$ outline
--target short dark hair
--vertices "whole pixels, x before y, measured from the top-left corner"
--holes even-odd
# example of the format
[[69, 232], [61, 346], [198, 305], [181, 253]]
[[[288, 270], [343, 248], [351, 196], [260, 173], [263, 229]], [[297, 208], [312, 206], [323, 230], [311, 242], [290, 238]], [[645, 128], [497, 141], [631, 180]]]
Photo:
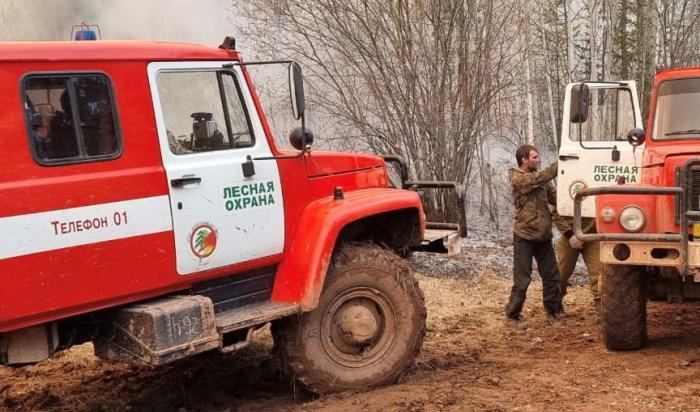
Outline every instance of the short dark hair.
[[538, 152], [538, 150], [533, 146], [528, 144], [524, 144], [520, 146], [519, 146], [516, 151], [515, 153], [517, 161], [518, 166], [521, 166], [523, 162], [523, 159], [529, 159], [530, 153], [532, 151]]

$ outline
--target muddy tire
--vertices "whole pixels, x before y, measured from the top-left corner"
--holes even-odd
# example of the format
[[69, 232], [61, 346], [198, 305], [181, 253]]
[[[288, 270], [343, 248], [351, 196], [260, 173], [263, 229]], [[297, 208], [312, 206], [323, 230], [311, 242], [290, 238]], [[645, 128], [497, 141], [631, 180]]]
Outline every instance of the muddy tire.
[[602, 272], [601, 295], [602, 329], [606, 348], [613, 350], [635, 350], [644, 346], [647, 341], [647, 313], [646, 309], [647, 297], [647, 279], [638, 267], [621, 265], [608, 265], [604, 264]]
[[272, 333], [285, 370], [312, 392], [319, 394], [376, 387], [392, 383], [409, 367], [420, 350], [425, 332], [426, 309], [423, 294], [404, 261], [394, 254], [376, 246], [366, 245], [344, 245], [335, 255], [326, 277], [318, 307], [310, 312], [274, 323]]

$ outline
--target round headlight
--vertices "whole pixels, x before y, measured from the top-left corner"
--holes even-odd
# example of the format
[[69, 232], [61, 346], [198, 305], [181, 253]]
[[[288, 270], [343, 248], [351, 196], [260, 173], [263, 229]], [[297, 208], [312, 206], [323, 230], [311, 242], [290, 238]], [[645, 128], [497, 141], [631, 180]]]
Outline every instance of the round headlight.
[[620, 213], [619, 218], [621, 226], [628, 232], [639, 232], [644, 226], [646, 221], [646, 217], [643, 211], [639, 207], [635, 206], [628, 206], [623, 209]]
[[614, 209], [610, 207], [604, 207], [600, 212], [601, 217], [602, 221], [606, 223], [610, 223], [613, 222], [616, 216]]

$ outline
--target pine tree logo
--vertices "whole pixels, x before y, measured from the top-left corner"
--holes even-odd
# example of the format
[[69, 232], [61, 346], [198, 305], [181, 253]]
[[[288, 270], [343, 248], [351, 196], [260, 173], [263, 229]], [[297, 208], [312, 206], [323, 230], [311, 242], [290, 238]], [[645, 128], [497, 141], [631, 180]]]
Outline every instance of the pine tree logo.
[[199, 258], [205, 258], [211, 255], [215, 250], [217, 243], [217, 234], [215, 229], [210, 224], [201, 224], [194, 228], [190, 236], [190, 244], [192, 252]]
[[579, 180], [575, 181], [570, 185], [570, 190], [569, 188], [571, 198], [574, 199], [577, 193], [583, 190], [588, 188], [585, 182]]

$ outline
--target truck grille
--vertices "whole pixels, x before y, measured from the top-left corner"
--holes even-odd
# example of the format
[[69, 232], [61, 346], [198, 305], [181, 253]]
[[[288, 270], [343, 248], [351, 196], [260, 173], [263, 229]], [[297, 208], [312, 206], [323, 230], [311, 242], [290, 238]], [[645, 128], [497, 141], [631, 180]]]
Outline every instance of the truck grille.
[[[690, 196], [691, 202], [691, 210], [696, 211], [700, 210], [700, 167], [691, 167], [690, 183], [687, 187], [688, 191], [685, 196]], [[684, 183], [682, 173], [682, 167], [676, 168], [675, 177], [676, 185], [682, 187]], [[681, 211], [680, 198], [676, 197], [675, 201], [676, 217], [676, 224], [680, 223], [680, 215]], [[700, 218], [689, 217], [689, 222], [700, 222]]]

